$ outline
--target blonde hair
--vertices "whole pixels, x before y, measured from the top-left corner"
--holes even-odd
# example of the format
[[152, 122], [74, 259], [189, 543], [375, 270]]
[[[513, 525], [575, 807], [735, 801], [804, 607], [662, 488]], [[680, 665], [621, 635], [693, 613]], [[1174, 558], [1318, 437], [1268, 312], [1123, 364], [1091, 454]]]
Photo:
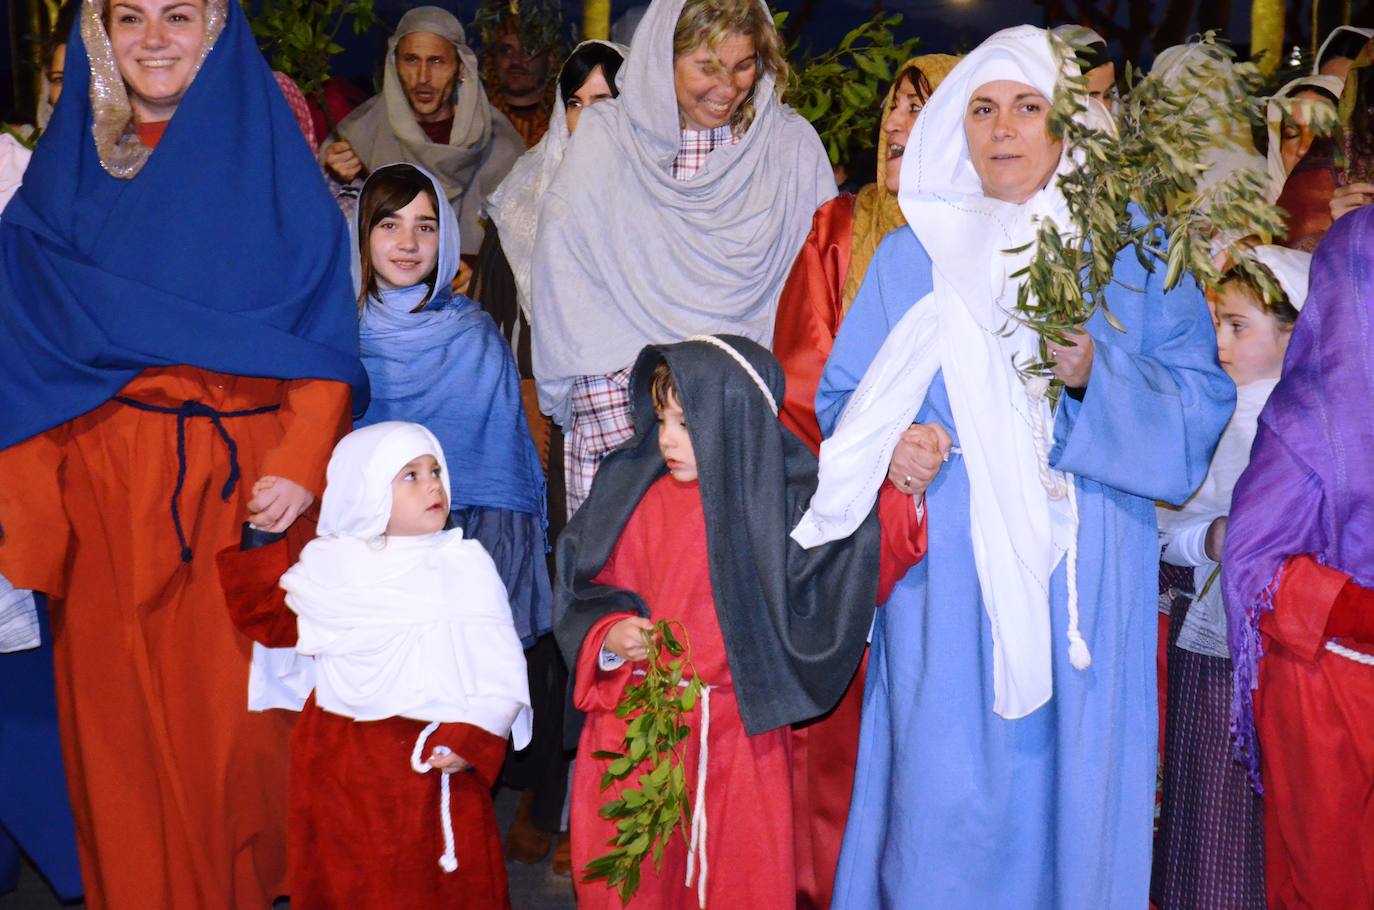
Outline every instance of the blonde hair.
[[704, 43], [713, 55], [722, 41], [732, 34], [742, 34], [752, 39], [755, 47], [756, 71], [755, 86], [733, 116], [731, 123], [733, 133], [739, 137], [747, 131], [756, 114], [754, 92], [764, 71], [773, 77], [775, 97], [781, 101], [788, 79], [788, 68], [783, 52], [783, 45], [766, 5], [758, 0], [686, 0], [676, 25], [673, 45], [674, 59], [687, 55]]

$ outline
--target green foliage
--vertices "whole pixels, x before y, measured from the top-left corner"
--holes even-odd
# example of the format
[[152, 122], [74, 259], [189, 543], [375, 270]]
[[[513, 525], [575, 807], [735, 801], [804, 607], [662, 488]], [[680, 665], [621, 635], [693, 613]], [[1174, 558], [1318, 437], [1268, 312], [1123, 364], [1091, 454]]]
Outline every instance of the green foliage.
[[345, 20], [351, 20], [354, 34], [362, 34], [379, 25], [372, 0], [265, 0], [261, 12], [250, 16], [250, 25], [260, 48], [273, 67], [291, 77], [307, 97], [313, 98], [329, 115], [323, 101], [324, 86], [330, 77], [330, 59], [344, 49], [335, 41]]
[[661, 620], [643, 634], [649, 655], [643, 679], [629, 685], [615, 711], [618, 717], [630, 719], [620, 751], [596, 751], [592, 757], [610, 762], [601, 780], [602, 791], [637, 774], [635, 785], [622, 788], [618, 797], [602, 806], [598, 814], [616, 824], [617, 834], [608, 844], [610, 851], [588, 863], [583, 871], [584, 881], [605, 880], [627, 905], [639, 887], [642, 861], [651, 856], [657, 869], [661, 869], [663, 851], [675, 831], [688, 829], [690, 815], [682, 758], [677, 748], [690, 732], [682, 716], [694, 709], [703, 688], [690, 661], [690, 645], [680, 623]]
[[[798, 61], [793, 65], [785, 97], [789, 104], [818, 130], [832, 164], [839, 164], [849, 150], [875, 148], [881, 124], [881, 106], [888, 86], [899, 73], [900, 67], [914, 55], [918, 41], [915, 37], [898, 43], [892, 30], [902, 22], [902, 15], [880, 13], [846, 34], [836, 48], [817, 55], [800, 55], [795, 47], [788, 49], [787, 58]], [[785, 14], [775, 19], [780, 28]]]
[[[1049, 117], [1050, 132], [1063, 138], [1078, 166], [1059, 178], [1072, 223], [1062, 227], [1046, 221], [1039, 229], [1035, 256], [1017, 276], [1027, 276], [1018, 293], [1017, 318], [1041, 335], [1041, 360], [1017, 366], [1027, 375], [1051, 376], [1045, 343], [1065, 344], [1065, 334], [1101, 309], [1112, 327], [1125, 331], [1107, 308], [1105, 292], [1112, 282], [1116, 255], [1131, 246], [1142, 265], [1151, 270], [1162, 264], [1166, 291], [1189, 275], [1205, 288], [1216, 288], [1230, 264], [1270, 297], [1281, 293], [1274, 278], [1248, 254], [1248, 244], [1268, 242], [1285, 232], [1281, 209], [1266, 201], [1267, 177], [1262, 169], [1243, 168], [1218, 181], [1204, 180], [1217, 136], [1245, 134], [1264, 121], [1263, 77], [1254, 64], [1233, 62], [1233, 53], [1210, 32], [1201, 37], [1202, 59], [1189, 65], [1174, 86], [1127, 68], [1124, 91], [1115, 108], [1115, 133], [1076, 120], [1087, 107], [1086, 77], [1061, 76]], [[1074, 56], [1077, 50], [1052, 37], [1056, 53]], [[1314, 124], [1319, 130], [1334, 127], [1333, 121]]]

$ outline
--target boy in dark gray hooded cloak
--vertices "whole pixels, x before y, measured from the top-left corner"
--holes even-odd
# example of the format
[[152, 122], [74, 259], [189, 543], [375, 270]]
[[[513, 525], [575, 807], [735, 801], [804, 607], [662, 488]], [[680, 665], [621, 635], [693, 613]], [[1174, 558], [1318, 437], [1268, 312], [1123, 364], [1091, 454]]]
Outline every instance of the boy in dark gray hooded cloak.
[[[615, 830], [596, 810], [616, 795], [599, 787], [606, 762], [592, 757], [593, 751], [619, 748], [627, 723], [613, 713], [641, 655], [608, 646], [608, 634], [627, 619], [676, 620], [687, 630], [693, 668], [708, 692], [684, 719], [692, 733], [679, 747], [694, 815], [691, 856], [680, 838], [669, 843], [659, 873], [646, 863], [635, 905], [673, 906], [724, 901], [716, 906], [785, 907], [795, 903], [788, 725], [818, 716], [833, 707], [859, 663], [881, 586], [889, 588], [924, 553], [925, 535], [913, 499], [887, 484], [878, 506], [852, 537], [807, 551], [788, 538], [816, 487], [816, 460], [808, 448], [776, 419], [785, 384], [779, 364], [764, 348], [737, 336], [701, 336], [679, 344], [644, 348], [630, 379], [636, 435], [603, 462], [589, 498], [559, 539], [554, 631], [574, 673], [574, 703], [586, 716], [572, 788], [572, 859], [578, 870], [604, 851]], [[694, 479], [666, 460], [659, 427], [671, 422], [676, 405], [689, 436]], [[619, 897], [601, 882], [578, 883], [579, 907], [620, 907]], [[655, 369], [665, 362], [672, 375], [666, 391], [653, 389]], [[684, 888], [685, 871], [694, 867], [699, 875]]]

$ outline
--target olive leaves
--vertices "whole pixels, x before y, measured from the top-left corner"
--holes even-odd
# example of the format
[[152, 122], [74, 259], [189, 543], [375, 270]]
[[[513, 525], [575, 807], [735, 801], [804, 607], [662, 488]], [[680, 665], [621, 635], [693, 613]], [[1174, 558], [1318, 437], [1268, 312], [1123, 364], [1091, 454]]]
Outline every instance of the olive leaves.
[[628, 685], [616, 709], [617, 717], [630, 719], [620, 751], [597, 750], [592, 757], [609, 762], [600, 784], [603, 791], [639, 772], [633, 786], [623, 786], [617, 797], [603, 805], [598, 814], [615, 823], [617, 835], [607, 844], [612, 849], [588, 863], [583, 872], [584, 881], [605, 880], [627, 904], [639, 888], [642, 862], [651, 855], [656, 868], [661, 868], [664, 849], [676, 830], [686, 829], [690, 815], [682, 757], [677, 748], [691, 733], [682, 716], [694, 709], [703, 689], [692, 664], [685, 630], [679, 622], [663, 620], [644, 632], [648, 657], [643, 678]]

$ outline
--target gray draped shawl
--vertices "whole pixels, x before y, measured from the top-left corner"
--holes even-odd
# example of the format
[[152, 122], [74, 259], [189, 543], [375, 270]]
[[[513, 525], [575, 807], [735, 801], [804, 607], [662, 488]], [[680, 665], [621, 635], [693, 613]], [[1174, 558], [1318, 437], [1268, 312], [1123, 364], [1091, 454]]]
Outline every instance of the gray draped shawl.
[[612, 373], [630, 364], [645, 344], [674, 342], [697, 334], [732, 333], [768, 345], [778, 299], [795, 257], [806, 238], [815, 209], [836, 194], [832, 169], [814, 128], [775, 97], [773, 76], [761, 73], [755, 89], [756, 118], [736, 144], [713, 150], [701, 174], [677, 182], [668, 171], [680, 145], [680, 124], [673, 79], [673, 34], [684, 0], [655, 0], [636, 32], [628, 59], [618, 75], [620, 97], [585, 110], [541, 207], [531, 280], [533, 355], [542, 408], [566, 427], [569, 414], [568, 394], [576, 376]]

